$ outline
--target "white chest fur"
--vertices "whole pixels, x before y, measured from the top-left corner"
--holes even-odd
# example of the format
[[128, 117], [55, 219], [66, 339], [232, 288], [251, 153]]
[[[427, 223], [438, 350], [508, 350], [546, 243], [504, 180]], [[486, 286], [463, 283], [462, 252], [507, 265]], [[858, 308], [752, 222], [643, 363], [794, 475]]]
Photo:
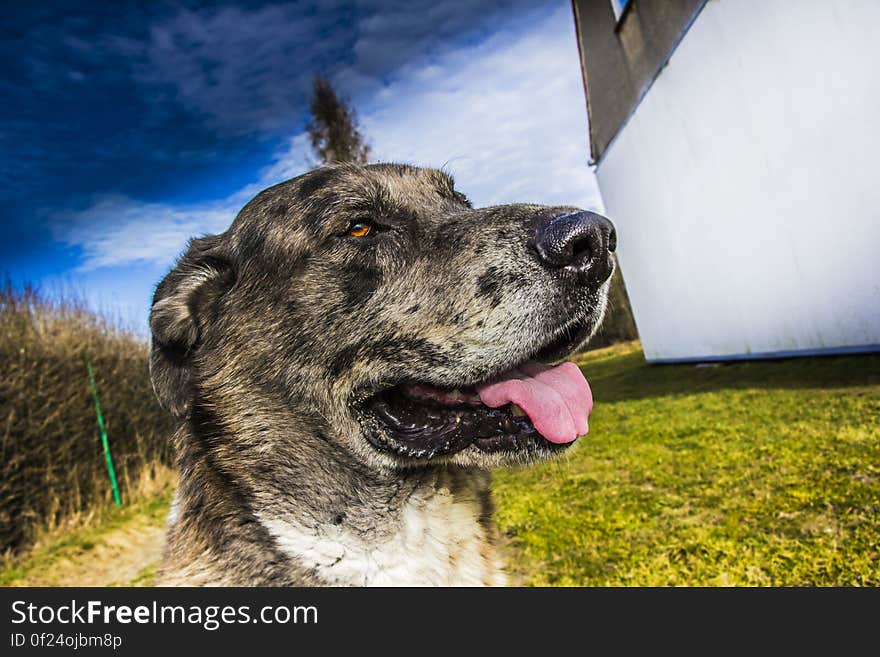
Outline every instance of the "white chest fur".
[[469, 586], [504, 585], [505, 578], [486, 530], [479, 522], [480, 506], [476, 498], [470, 495], [454, 494], [445, 486], [432, 486], [416, 490], [404, 503], [397, 517], [389, 527], [378, 528], [375, 532], [356, 532], [346, 528], [345, 524], [308, 527], [290, 519], [261, 517], [261, 521], [275, 538], [280, 548], [292, 558], [315, 571], [330, 584], [362, 586]]

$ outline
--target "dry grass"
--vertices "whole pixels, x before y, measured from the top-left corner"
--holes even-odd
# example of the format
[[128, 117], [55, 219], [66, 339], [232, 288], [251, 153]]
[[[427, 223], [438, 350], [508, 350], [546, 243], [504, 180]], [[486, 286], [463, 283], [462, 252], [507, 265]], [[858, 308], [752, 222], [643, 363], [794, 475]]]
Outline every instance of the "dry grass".
[[17, 552], [33, 543], [39, 533], [70, 522], [81, 523], [92, 512], [113, 503], [85, 365], [86, 355], [92, 361], [123, 503], [155, 492], [157, 480], [164, 480], [171, 455], [167, 439], [171, 424], [156, 403], [149, 380], [147, 365], [148, 347], [143, 341], [89, 311], [80, 302], [49, 300], [32, 289], [17, 291], [7, 282], [0, 290], [0, 361], [5, 365], [0, 381], [0, 540], [0, 551]]

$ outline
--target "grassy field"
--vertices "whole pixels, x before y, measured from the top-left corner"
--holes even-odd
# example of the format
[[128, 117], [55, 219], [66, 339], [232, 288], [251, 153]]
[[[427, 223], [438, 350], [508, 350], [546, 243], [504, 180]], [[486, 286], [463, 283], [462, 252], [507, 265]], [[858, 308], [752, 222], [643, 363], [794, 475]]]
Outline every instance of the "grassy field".
[[740, 363], [705, 368], [688, 365], [647, 366], [636, 342], [587, 354], [579, 360], [597, 399], [589, 436], [563, 461], [535, 468], [497, 473], [495, 481], [499, 525], [516, 555], [510, 564], [520, 583], [539, 585], [880, 585], [880, 355]]
[[[880, 585], [880, 355], [731, 364], [706, 368], [690, 366], [646, 366], [636, 342], [590, 353], [580, 360], [597, 398], [589, 435], [564, 460], [538, 467], [496, 472], [497, 521], [507, 540], [514, 583], [534, 585]], [[91, 526], [44, 536], [30, 552], [5, 562], [0, 585], [119, 584], [150, 585], [160, 553], [171, 483], [153, 500], [99, 512]]]
[[89, 524], [79, 524], [69, 528], [60, 527], [43, 534], [29, 551], [21, 555], [6, 556], [0, 576], [0, 586], [150, 586], [155, 575], [164, 542], [164, 528], [172, 494], [170, 486], [151, 499], [138, 500], [119, 509], [111, 505], [97, 512]]

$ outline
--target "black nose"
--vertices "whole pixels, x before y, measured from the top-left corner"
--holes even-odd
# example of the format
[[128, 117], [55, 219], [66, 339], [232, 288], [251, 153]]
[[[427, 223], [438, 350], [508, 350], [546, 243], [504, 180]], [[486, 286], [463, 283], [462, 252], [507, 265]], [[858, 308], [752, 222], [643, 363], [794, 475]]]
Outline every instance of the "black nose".
[[603, 216], [587, 211], [574, 212], [543, 217], [538, 221], [534, 244], [541, 264], [550, 269], [564, 269], [603, 283], [613, 272], [613, 263], [611, 255], [616, 249], [616, 232], [612, 223]]

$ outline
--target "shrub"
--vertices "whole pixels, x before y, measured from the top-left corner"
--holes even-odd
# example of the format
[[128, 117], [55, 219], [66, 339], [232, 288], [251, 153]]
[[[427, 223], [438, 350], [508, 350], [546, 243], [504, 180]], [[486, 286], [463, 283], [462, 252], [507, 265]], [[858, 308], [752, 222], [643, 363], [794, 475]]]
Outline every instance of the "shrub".
[[0, 289], [0, 360], [4, 367], [0, 383], [0, 549], [16, 551], [28, 545], [37, 529], [55, 524], [98, 505], [111, 504], [112, 496], [85, 365], [87, 356], [93, 365], [123, 503], [156, 469], [171, 463], [170, 422], [155, 400], [148, 376], [148, 347], [144, 341], [71, 300], [51, 301], [32, 288], [17, 290], [7, 281]]

